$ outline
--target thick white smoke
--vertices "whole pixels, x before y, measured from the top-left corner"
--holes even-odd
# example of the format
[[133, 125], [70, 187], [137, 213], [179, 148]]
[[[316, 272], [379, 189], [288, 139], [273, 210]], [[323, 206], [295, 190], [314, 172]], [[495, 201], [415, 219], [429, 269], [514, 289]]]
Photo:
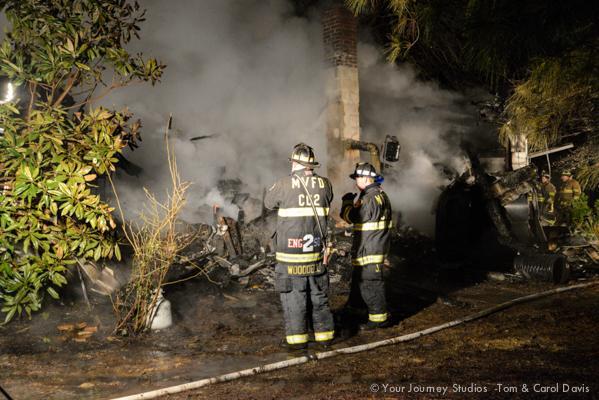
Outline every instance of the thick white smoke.
[[[191, 221], [206, 220], [208, 214], [198, 212], [200, 206], [226, 203], [214, 189], [219, 179], [240, 178], [244, 185], [243, 189], [259, 199], [264, 187], [270, 186], [275, 179], [288, 173], [289, 165], [287, 160], [294, 144], [304, 141], [315, 147], [318, 157], [325, 158], [324, 117], [324, 61], [319, 20], [294, 17], [291, 3], [286, 0], [208, 0], [204, 1], [184, 0], [173, 1], [145, 0], [140, 4], [148, 10], [147, 19], [142, 28], [142, 40], [132, 48], [158, 57], [168, 66], [162, 83], [153, 88], [143, 87], [128, 89], [111, 98], [108, 104], [127, 105], [142, 119], [145, 127], [141, 147], [125, 156], [145, 169], [140, 180], [123, 176], [118, 183], [128, 210], [137, 210], [144, 196], [138, 189], [142, 184], [155, 192], [161, 193], [169, 182], [165, 165], [162, 135], [168, 114], [172, 111], [174, 118], [174, 135], [178, 162], [183, 179], [193, 182], [184, 219]], [[213, 137], [191, 142], [189, 138], [209, 135]], [[235, 207], [230, 205], [225, 210], [234, 215]]]
[[[162, 136], [169, 113], [174, 115], [173, 140], [182, 177], [192, 183], [184, 219], [191, 222], [210, 221], [210, 206], [215, 203], [225, 207], [225, 212], [235, 217], [236, 209], [217, 187], [219, 179], [239, 178], [244, 186], [240, 188], [260, 200], [263, 189], [288, 172], [287, 158], [293, 145], [303, 141], [313, 146], [320, 161], [326, 165], [325, 128], [325, 70], [322, 41], [322, 30], [316, 9], [310, 19], [294, 16], [290, 0], [179, 0], [175, 1], [143, 0], [141, 4], [147, 11], [147, 20], [142, 26], [141, 41], [132, 43], [130, 50], [157, 57], [168, 66], [162, 82], [155, 87], [140, 85], [121, 90], [105, 101], [104, 105], [127, 106], [144, 122], [143, 142], [137, 150], [126, 153], [126, 157], [144, 169], [138, 178], [119, 173], [117, 185], [129, 217], [141, 211], [144, 199], [143, 186], [158, 194], [163, 193], [169, 184]], [[460, 170], [462, 163], [458, 142], [476, 126], [477, 112], [462, 95], [439, 89], [435, 84], [420, 81], [415, 70], [407, 64], [400, 67], [386, 63], [377, 47], [362, 43], [359, 48], [362, 135], [365, 140], [381, 143], [387, 134], [398, 136], [402, 146], [401, 161], [386, 173], [385, 189], [391, 196], [395, 210], [400, 211], [405, 222], [426, 233], [432, 233], [434, 217], [431, 210], [440, 190], [447, 180], [436, 165], [440, 163]], [[188, 139], [198, 136], [212, 136], [193, 142]]]
[[360, 115], [363, 139], [382, 144], [386, 135], [396, 135], [402, 146], [400, 161], [385, 171], [386, 182], [383, 187], [389, 194], [395, 210], [401, 212], [403, 222], [425, 233], [434, 234], [434, 218], [433, 209], [442, 187], [450, 182], [440, 166], [445, 166], [462, 173], [465, 165], [459, 142], [477, 134], [477, 109], [468, 102], [463, 95], [441, 89], [433, 83], [420, 81], [413, 67], [406, 64], [399, 66], [386, 63], [380, 50], [371, 45], [361, 43], [359, 51], [360, 95]]

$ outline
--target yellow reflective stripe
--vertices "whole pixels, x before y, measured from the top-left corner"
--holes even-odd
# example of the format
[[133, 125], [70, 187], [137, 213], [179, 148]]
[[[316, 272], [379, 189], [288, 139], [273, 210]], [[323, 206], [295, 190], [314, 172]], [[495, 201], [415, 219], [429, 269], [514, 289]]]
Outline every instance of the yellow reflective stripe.
[[376, 195], [375, 198], [376, 202], [380, 205], [382, 205], [383, 204], [382, 197], [381, 195]]
[[387, 320], [388, 316], [387, 312], [382, 314], [369, 314], [369, 321], [376, 322], [383, 322]]
[[347, 206], [343, 214], [343, 218], [346, 222], [351, 223], [351, 221], [349, 219], [349, 213], [351, 212], [352, 206]]
[[570, 189], [564, 189], [563, 188], [562, 193], [574, 193], [574, 190]]
[[334, 331], [327, 331], [325, 332], [315, 332], [315, 341], [325, 341], [332, 340], [334, 336]]
[[362, 266], [364, 265], [375, 264], [379, 264], [384, 262], [384, 255], [380, 254], [376, 255], [370, 255], [358, 258], [352, 260], [352, 265]]
[[[298, 207], [296, 208], [280, 208], [278, 211], [278, 217], [297, 217], [314, 216], [314, 210], [310, 207]], [[329, 212], [329, 207], [315, 207], [316, 212], [318, 216], [328, 216]]]
[[298, 344], [307, 343], [308, 341], [308, 334], [298, 334], [294, 335], [287, 335], [286, 338], [288, 344]]
[[298, 254], [278, 252], [276, 254], [276, 260], [278, 261], [292, 263], [307, 263], [320, 261], [323, 257], [322, 253], [316, 253]]
[[381, 230], [391, 228], [393, 227], [392, 221], [388, 220], [390, 221], [382, 220], [384, 221], [373, 222], [369, 222], [361, 224], [354, 224], [353, 230], [357, 231], [364, 231]]

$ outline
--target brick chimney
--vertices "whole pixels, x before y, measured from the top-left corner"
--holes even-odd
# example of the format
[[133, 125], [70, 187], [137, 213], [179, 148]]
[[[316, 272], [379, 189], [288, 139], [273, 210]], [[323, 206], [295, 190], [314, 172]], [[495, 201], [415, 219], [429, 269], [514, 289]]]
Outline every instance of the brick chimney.
[[327, 65], [326, 92], [328, 97], [326, 130], [327, 138], [327, 173], [338, 193], [345, 189], [350, 189], [354, 186], [347, 176], [352, 172], [356, 162], [361, 158], [358, 150], [345, 150], [343, 140], [347, 139], [360, 140], [359, 109], [359, 87], [357, 61], [357, 21], [353, 14], [342, 4], [333, 4], [325, 9], [322, 20], [323, 28], [323, 36]]

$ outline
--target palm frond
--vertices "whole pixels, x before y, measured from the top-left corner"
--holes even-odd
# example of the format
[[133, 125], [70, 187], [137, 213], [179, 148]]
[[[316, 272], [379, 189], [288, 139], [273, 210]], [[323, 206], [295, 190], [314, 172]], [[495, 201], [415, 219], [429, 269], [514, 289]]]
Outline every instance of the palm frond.
[[590, 135], [598, 135], [596, 108], [599, 101], [599, 79], [597, 75], [599, 63], [591, 50], [578, 50], [564, 57], [542, 59], [537, 62], [528, 79], [515, 86], [514, 92], [508, 100], [505, 111], [507, 122], [500, 128], [500, 138], [504, 141], [513, 134], [526, 136], [532, 150], [538, 150], [558, 143], [564, 136], [583, 133]]
[[582, 166], [578, 171], [577, 174], [578, 181], [585, 190], [597, 190], [599, 187], [599, 162], [591, 165]]
[[360, 15], [372, 12], [385, 3], [385, 0], [345, 0], [346, 6], [356, 15]]

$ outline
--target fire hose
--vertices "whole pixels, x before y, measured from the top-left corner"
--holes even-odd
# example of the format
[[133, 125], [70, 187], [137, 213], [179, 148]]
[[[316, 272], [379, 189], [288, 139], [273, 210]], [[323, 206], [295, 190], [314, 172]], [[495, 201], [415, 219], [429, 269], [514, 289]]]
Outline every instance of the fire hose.
[[509, 308], [515, 305], [524, 303], [559, 293], [585, 288], [599, 284], [599, 279], [588, 282], [569, 286], [565, 286], [554, 289], [536, 293], [517, 298], [446, 323], [408, 334], [370, 343], [302, 356], [283, 361], [263, 365], [256, 367], [179, 385], [118, 398], [112, 400], [138, 400], [156, 398], [162, 396], [200, 388], [212, 384], [235, 380], [240, 378], [277, 370], [289, 367], [332, 357], [343, 354], [351, 354], [371, 350], [380, 347], [409, 341], [475, 320], [479, 319]]

